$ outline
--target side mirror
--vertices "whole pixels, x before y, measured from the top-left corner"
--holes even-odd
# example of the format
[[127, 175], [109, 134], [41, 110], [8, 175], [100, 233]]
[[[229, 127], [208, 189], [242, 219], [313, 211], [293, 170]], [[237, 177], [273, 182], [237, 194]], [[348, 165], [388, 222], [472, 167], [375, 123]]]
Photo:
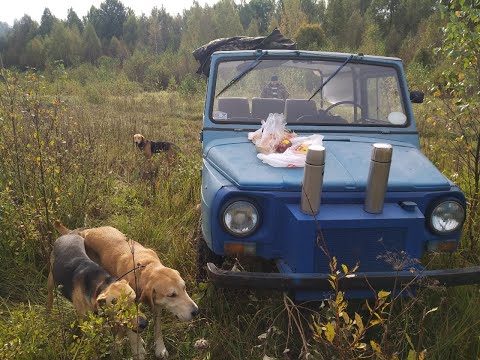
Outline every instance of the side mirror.
[[413, 103], [423, 103], [424, 99], [424, 93], [420, 91], [411, 91], [410, 94], [410, 101]]

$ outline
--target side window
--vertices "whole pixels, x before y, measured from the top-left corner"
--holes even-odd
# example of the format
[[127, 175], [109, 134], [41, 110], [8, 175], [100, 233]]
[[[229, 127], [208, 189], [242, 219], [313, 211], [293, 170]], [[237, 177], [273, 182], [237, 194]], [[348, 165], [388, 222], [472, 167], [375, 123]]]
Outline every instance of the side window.
[[394, 114], [400, 118], [400, 122], [395, 123], [395, 125], [403, 125], [406, 121], [406, 116], [401, 116], [404, 112], [401, 102], [401, 97], [396, 77], [392, 76], [387, 76], [385, 77], [376, 77], [367, 79], [367, 87], [368, 101], [367, 118], [377, 120], [392, 122], [392, 114]]

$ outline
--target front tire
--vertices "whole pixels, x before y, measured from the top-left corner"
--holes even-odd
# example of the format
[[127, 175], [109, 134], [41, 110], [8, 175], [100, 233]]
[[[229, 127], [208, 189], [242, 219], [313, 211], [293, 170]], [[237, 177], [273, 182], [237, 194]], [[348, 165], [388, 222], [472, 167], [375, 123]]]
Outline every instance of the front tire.
[[223, 257], [214, 253], [207, 245], [203, 236], [201, 228], [201, 221], [200, 221], [197, 229], [196, 244], [196, 279], [197, 283], [204, 282], [208, 279], [207, 268], [206, 266], [208, 262], [214, 263], [216, 266], [220, 267], [223, 262]]

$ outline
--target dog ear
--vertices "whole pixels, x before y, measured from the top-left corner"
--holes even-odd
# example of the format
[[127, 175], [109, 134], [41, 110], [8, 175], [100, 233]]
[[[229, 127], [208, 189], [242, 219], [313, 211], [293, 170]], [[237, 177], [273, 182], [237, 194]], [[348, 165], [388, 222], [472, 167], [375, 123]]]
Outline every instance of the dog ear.
[[154, 299], [156, 295], [156, 291], [155, 290], [151, 284], [147, 284], [147, 286], [141, 291], [141, 295], [139, 299], [140, 302], [149, 304], [152, 310], [154, 309], [154, 305], [155, 305]]

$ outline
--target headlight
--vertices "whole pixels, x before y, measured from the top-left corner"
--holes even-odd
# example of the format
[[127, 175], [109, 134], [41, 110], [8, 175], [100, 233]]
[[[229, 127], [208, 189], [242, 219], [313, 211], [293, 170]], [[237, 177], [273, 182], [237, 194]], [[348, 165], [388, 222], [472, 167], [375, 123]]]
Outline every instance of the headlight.
[[259, 222], [259, 214], [257, 208], [252, 203], [245, 201], [235, 201], [228, 205], [223, 212], [222, 219], [223, 217], [223, 223], [226, 230], [233, 235], [242, 237], [250, 235], [257, 229]]
[[442, 202], [435, 206], [431, 213], [429, 223], [430, 227], [435, 233], [440, 234], [447, 234], [459, 230], [463, 224], [465, 217], [465, 210], [461, 204], [456, 201], [451, 200], [449, 201]]

